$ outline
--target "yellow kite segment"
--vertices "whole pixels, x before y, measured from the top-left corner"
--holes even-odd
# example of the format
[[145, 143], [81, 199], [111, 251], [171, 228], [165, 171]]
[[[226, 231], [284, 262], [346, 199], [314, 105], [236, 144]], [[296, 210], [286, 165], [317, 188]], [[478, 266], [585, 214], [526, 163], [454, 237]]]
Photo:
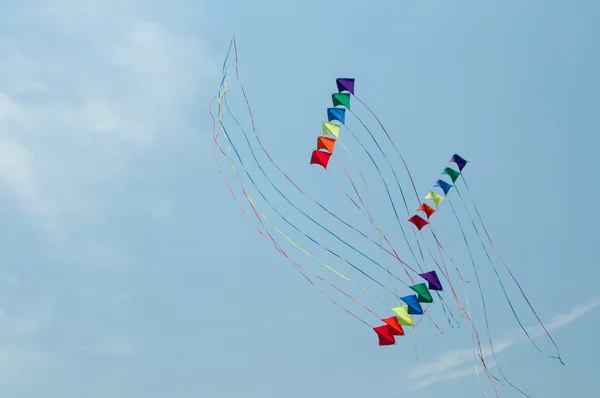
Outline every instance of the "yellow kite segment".
[[408, 314], [408, 307], [409, 306], [405, 305], [404, 306], [396, 307], [391, 309], [397, 316], [399, 325], [412, 326], [413, 322], [412, 315]]
[[425, 199], [429, 199], [433, 200], [436, 206], [436, 208], [438, 208], [441, 201], [445, 199], [444, 197], [436, 193], [437, 192], [430, 191], [425, 197]]
[[322, 126], [323, 135], [327, 136], [328, 135], [333, 135], [336, 139], [340, 137], [339, 136], [340, 124], [338, 124], [330, 122], [324, 122], [323, 121]]

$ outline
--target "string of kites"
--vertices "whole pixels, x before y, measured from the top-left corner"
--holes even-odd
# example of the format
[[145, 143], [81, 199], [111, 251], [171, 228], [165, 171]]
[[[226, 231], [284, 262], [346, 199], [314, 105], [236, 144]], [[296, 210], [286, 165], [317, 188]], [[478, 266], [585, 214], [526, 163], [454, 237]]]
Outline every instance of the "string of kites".
[[[421, 283], [409, 286], [416, 294], [399, 297], [406, 305], [390, 308], [396, 315], [382, 319], [384, 324], [373, 328], [379, 339], [379, 346], [395, 345], [395, 336], [403, 336], [405, 333], [402, 326], [410, 326], [414, 324], [412, 315], [423, 315], [423, 309], [420, 303], [433, 303], [433, 299], [429, 290], [442, 291], [443, 288], [435, 270], [418, 274], [429, 284]], [[339, 137], [340, 128], [345, 122], [345, 110], [350, 108], [350, 94], [354, 95], [355, 78], [337, 78], [336, 82], [339, 92], [332, 94], [333, 107], [327, 108], [327, 115], [328, 121], [322, 123], [322, 136], [317, 137], [317, 148], [312, 152], [310, 164], [315, 164], [327, 168], [330, 158], [333, 154], [336, 142]], [[454, 154], [449, 161], [456, 163], [460, 172], [447, 166], [442, 173], [448, 175], [454, 183], [468, 162], [457, 154]], [[412, 223], [420, 230], [429, 223], [420, 216], [416, 214], [407, 220]], [[445, 197], [431, 190], [424, 198], [432, 200], [437, 208]], [[422, 203], [416, 210], [424, 212], [428, 220], [437, 211], [426, 203]], [[433, 187], [440, 187], [446, 196], [452, 185], [440, 178]]]
[[[458, 310], [471, 329], [479, 360], [496, 394], [495, 382], [500, 380], [491, 372], [486, 363], [480, 335], [468, 311], [462, 306], [452, 282], [444, 258], [453, 264], [459, 276], [465, 281], [457, 264], [439, 240], [430, 221], [445, 199], [448, 204], [460, 230], [467, 250], [482, 304], [488, 341], [495, 364], [501, 378], [525, 397], [530, 397], [507, 379], [498, 363], [487, 315], [484, 292], [466, 234], [449, 194], [453, 188], [463, 204], [489, 264], [492, 268], [517, 323], [534, 347], [545, 356], [562, 361], [557, 345], [531, 304], [516, 278], [503, 259], [490, 237], [464, 177], [463, 170], [469, 162], [458, 154], [453, 155], [430, 191], [423, 198], [419, 195], [407, 164], [381, 121], [369, 107], [355, 95], [355, 78], [340, 78], [336, 79], [337, 91], [331, 95], [332, 105], [326, 109], [327, 121], [322, 122], [322, 133], [316, 138], [316, 148], [311, 152], [310, 164], [321, 166], [327, 170], [339, 144], [352, 159], [368, 190], [369, 185], [356, 160], [339, 136], [342, 126], [351, 134], [369, 158], [382, 182], [394, 215], [405, 241], [414, 261], [418, 266], [418, 271], [400, 258], [392, 243], [367, 209], [350, 175], [338, 160], [339, 166], [350, 182], [358, 199], [343, 191], [352, 204], [364, 213], [380, 237], [378, 242], [309, 195], [278, 165], [263, 144], [257, 131], [249, 101], [239, 76], [237, 46], [234, 38], [223, 64], [223, 75], [217, 96], [218, 116], [216, 120], [212, 110], [212, 101], [209, 109], [213, 122], [213, 142], [214, 156], [219, 172], [241, 212], [251, 219], [254, 229], [312, 285], [332, 302], [375, 332], [380, 346], [396, 345], [396, 336], [405, 336], [404, 327], [414, 327], [427, 316], [441, 333], [441, 330], [428, 313], [435, 295], [452, 328], [451, 318], [458, 322], [440, 292], [444, 291], [443, 279], [454, 299]], [[287, 181], [291, 190], [309, 200], [344, 226], [352, 230], [400, 263], [411, 281], [407, 283], [355, 245], [348, 242], [330, 227], [296, 203], [288, 192], [273, 181], [263, 161], [268, 161]], [[526, 303], [557, 351], [556, 355], [548, 354], [538, 346], [519, 317], [487, 248], [487, 243], [493, 248], [508, 274], [518, 288]], [[403, 163], [418, 202], [416, 210], [410, 210], [395, 169], [370, 129], [351, 109], [351, 98], [355, 99], [376, 119], [391, 145]], [[359, 290], [386, 307], [387, 315], [383, 317], [340, 288], [314, 273], [296, 259], [292, 252], [319, 262], [336, 276], [349, 283], [354, 283]], [[371, 138], [388, 165], [401, 195], [408, 219], [401, 220], [392, 194], [375, 158], [347, 124], [348, 113], [354, 116]], [[232, 48], [235, 54], [235, 71], [251, 122], [251, 130], [264, 158], [254, 150], [247, 129], [231, 110], [226, 98], [228, 83], [227, 65]], [[360, 285], [316, 255], [298, 239], [330, 256], [332, 260], [349, 266], [369, 283], [400, 300], [403, 305], [388, 305], [361, 284]], [[410, 290], [410, 294], [399, 296], [396, 291], [371, 275], [369, 270], [360, 267], [343, 254], [342, 249], [350, 249], [352, 253], [377, 267]], [[373, 326], [324, 291], [319, 282], [325, 283], [351, 301], [378, 318], [378, 324]], [[302, 217], [340, 244], [333, 246], [328, 245], [319, 238], [299, 227], [292, 216], [284, 213], [281, 206]], [[483, 228], [487, 242], [480, 233], [456, 183], [459, 177], [464, 184], [479, 223]], [[239, 186], [239, 190], [228, 180], [219, 160], [222, 156], [227, 159]], [[224, 122], [225, 114], [230, 115], [242, 139], [239, 143], [230, 133]], [[427, 226], [432, 236], [439, 254], [438, 261], [430, 249], [423, 234]], [[411, 229], [420, 255], [419, 259], [404, 228], [407, 223], [412, 224]], [[277, 225], [262, 207], [267, 207], [286, 228]], [[423, 252], [427, 252], [438, 270], [428, 268]], [[248, 166], [254, 164], [260, 175], [253, 175]], [[269, 192], [284, 200], [277, 203], [270, 198]], [[223, 136], [228, 148], [223, 148], [219, 140]], [[422, 280], [417, 282], [411, 275], [418, 275]], [[249, 157], [244, 154], [242, 144], [249, 152]], [[421, 316], [415, 323], [414, 316]], [[283, 237], [283, 245], [277, 236]], [[291, 244], [291, 251], [285, 246]]]

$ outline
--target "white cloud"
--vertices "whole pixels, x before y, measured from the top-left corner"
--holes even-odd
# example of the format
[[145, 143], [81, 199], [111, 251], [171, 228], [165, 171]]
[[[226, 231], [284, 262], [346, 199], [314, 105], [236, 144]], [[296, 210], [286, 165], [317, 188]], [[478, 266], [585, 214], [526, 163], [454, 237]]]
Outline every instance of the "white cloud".
[[[62, 305], [88, 288], [101, 295], [102, 285], [71, 286], [67, 282], [54, 284], [38, 279], [58, 275], [50, 271], [43, 277], [31, 277], [30, 271], [52, 264], [85, 264], [88, 271], [98, 275], [126, 269], [135, 263], [135, 257], [119, 241], [111, 241], [110, 232], [97, 232], [99, 223], [118, 206], [124, 206], [121, 189], [144, 172], [151, 154], [173, 141], [188, 141], [192, 133], [199, 135], [195, 110], [204, 109], [209, 98], [206, 87], [218, 77], [219, 69], [205, 41], [185, 31], [177, 21], [198, 12], [196, 3], [185, 0], [154, 2], [107, 0], [27, 0], [2, 8], [0, 37], [0, 204], [24, 213], [52, 239], [52, 245], [32, 254], [27, 269], [9, 259], [0, 270], [0, 290], [0, 384], [27, 383], [36, 374], [44, 374], [65, 364], [75, 352], [97, 355], [128, 355], [134, 353], [134, 346], [126, 336], [107, 330], [100, 334], [80, 336], [53, 318], [61, 315], [53, 305]], [[132, 194], [125, 204], [140, 203], [139, 208], [159, 220], [169, 218], [174, 209], [168, 197]], [[119, 287], [94, 300], [118, 307], [128, 297]], [[37, 345], [57, 333], [71, 337], [48, 352]], [[87, 281], [85, 274], [70, 275], [73, 280]], [[25, 290], [45, 293], [41, 296], [27, 297]], [[78, 327], [87, 328], [87, 320], [77, 320]], [[206, 145], [210, 145], [210, 133], [206, 131]]]
[[[468, 362], [473, 361], [473, 349], [469, 348], [449, 351], [440, 355], [437, 360], [429, 363], [418, 364], [412, 368], [405, 376], [406, 385], [412, 391], [424, 388], [440, 382], [455, 379], [472, 375], [476, 373], [478, 368], [481, 372], [480, 364], [466, 366]], [[549, 331], [562, 327], [574, 321], [600, 305], [600, 299], [594, 299], [583, 305], [572, 308], [569, 312], [555, 315], [551, 321], [545, 326]], [[496, 355], [509, 348], [515, 345], [528, 341], [526, 338], [517, 338], [504, 341], [494, 342], [494, 348]], [[536, 327], [527, 329], [532, 338], [537, 338], [545, 334], [541, 327]], [[489, 346], [486, 346], [482, 349], [484, 358], [488, 358], [492, 353]], [[494, 363], [487, 363], [489, 368], [493, 367]]]
[[83, 346], [82, 351], [97, 355], [110, 356], [123, 356], [132, 355], [134, 352], [134, 347], [132, 342], [125, 336], [120, 334], [112, 333], [92, 343], [86, 344]]
[[[0, 194], [13, 198], [20, 208], [42, 223], [51, 224], [54, 232], [99, 211], [105, 204], [94, 194], [136, 171], [128, 160], [131, 156], [152, 150], [158, 141], [184, 139], [185, 133], [194, 129], [188, 116], [192, 101], [201, 97], [203, 84], [217, 73], [218, 69], [205, 43], [176, 31], [173, 26], [159, 21], [160, 15], [141, 17], [142, 3], [99, 0], [90, 1], [50, 0], [41, 2], [39, 8], [22, 7], [3, 16], [11, 22], [0, 38], [0, 188]], [[177, 4], [165, 3], [170, 8]]]
[[52, 378], [49, 372], [56, 369], [57, 363], [53, 357], [47, 353], [43, 351], [20, 347], [14, 347], [7, 348], [0, 348], [0, 386], [30, 385], [32, 383]]

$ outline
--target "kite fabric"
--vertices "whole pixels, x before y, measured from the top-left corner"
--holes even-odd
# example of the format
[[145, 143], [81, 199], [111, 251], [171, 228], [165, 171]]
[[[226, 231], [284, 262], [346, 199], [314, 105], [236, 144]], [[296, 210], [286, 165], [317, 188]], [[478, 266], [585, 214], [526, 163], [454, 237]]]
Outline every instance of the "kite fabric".
[[449, 175], [453, 183], [455, 183], [458, 178], [461, 174], [461, 173], [449, 167], [447, 167], [443, 170], [442, 174], [446, 174]]
[[417, 301], [420, 303], [433, 303], [433, 299], [430, 292], [425, 283], [421, 283], [416, 285], [410, 286], [411, 289], [417, 293]]
[[339, 92], [347, 91], [351, 93], [352, 94], [354, 94], [355, 79], [353, 78], [340, 78], [336, 79], [336, 84]]
[[397, 317], [393, 316], [394, 317], [390, 317], [382, 319], [383, 322], [388, 325], [391, 329], [391, 334], [395, 336], [397, 335], [402, 336], [405, 334], [403, 329], [401, 325], [399, 324], [398, 319]]
[[439, 187], [443, 190], [445, 195], [447, 195], [450, 189], [451, 187], [452, 189], [452, 185], [443, 180], [439, 179], [434, 185], [434, 187]]
[[377, 334], [379, 341], [379, 345], [382, 346], [394, 345], [396, 343], [395, 339], [393, 335], [394, 331], [388, 324], [372, 328]]
[[409, 219], [407, 220], [412, 223], [420, 230], [425, 226], [430, 223], [418, 215], [414, 215]]
[[[225, 60], [216, 101], [217, 117], [209, 110], [213, 123], [214, 156], [219, 172], [236, 204], [260, 236], [317, 291], [342, 310], [375, 332], [380, 346], [415, 344], [410, 337], [423, 328], [435, 327], [442, 335], [450, 327], [458, 331], [463, 319], [471, 330], [476, 356], [496, 393], [496, 372], [513, 388], [525, 396], [530, 397], [507, 380], [496, 360], [485, 300], [490, 291], [484, 288], [479, 274], [484, 272], [479, 257], [487, 259], [496, 275], [513, 314], [529, 339], [542, 352], [525, 329], [514, 307], [486, 246], [491, 245], [549, 338], [556, 344], [527, 299], [523, 290], [493, 244], [462, 174], [470, 161], [455, 153], [431, 189], [424, 197], [419, 195], [407, 164], [380, 119], [356, 94], [355, 78], [338, 78], [335, 82], [338, 93], [331, 94], [332, 105], [326, 108], [324, 121], [315, 121], [316, 144], [311, 153], [310, 165], [321, 165], [327, 172], [316, 171], [318, 176], [333, 181], [315, 181], [315, 196], [299, 184], [277, 164], [263, 143], [239, 75], [237, 46], [234, 38], [229, 50], [234, 49], [235, 69], [234, 81], [240, 90], [237, 98], [229, 83], [229, 51]], [[466, 270], [474, 277], [481, 299], [476, 303], [483, 307], [486, 328], [480, 332], [461, 302], [468, 285], [457, 264], [471, 260], [472, 269]], [[235, 116], [228, 104], [227, 98], [239, 99], [247, 107], [248, 123]], [[455, 215], [457, 229], [437, 227], [437, 219], [447, 213]], [[487, 366], [481, 342], [487, 336], [495, 366]], [[466, 245], [446, 251], [446, 237], [458, 235]], [[380, 126], [370, 126], [357, 115], [365, 109], [372, 115]], [[341, 201], [329, 191], [339, 189], [352, 208], [337, 205]], [[415, 196], [413, 205], [405, 191], [409, 181]], [[405, 166], [407, 179], [400, 178], [395, 165]], [[381, 207], [378, 201], [382, 192], [390, 201]], [[405, 335], [406, 326], [413, 328], [406, 338], [397, 341], [396, 337]], [[449, 320], [445, 327], [434, 319], [440, 316]], [[351, 160], [357, 169], [348, 171], [344, 165]], [[381, 253], [381, 259], [371, 254], [367, 246]], [[355, 184], [357, 170], [365, 185]], [[468, 215], [470, 221], [464, 224], [459, 213]], [[380, 180], [366, 182], [371, 174]], [[454, 268], [464, 284], [455, 279]], [[363, 151], [355, 158], [350, 151]], [[327, 196], [324, 200], [314, 198], [318, 194]], [[482, 247], [472, 244], [478, 237]], [[367, 166], [358, 164], [363, 160], [370, 162]], [[220, 159], [227, 163], [228, 167], [221, 167]], [[357, 255], [364, 264], [358, 267]], [[344, 151], [334, 149], [339, 143]], [[388, 226], [387, 219], [397, 220]], [[330, 161], [335, 151], [335, 163]], [[465, 209], [456, 209], [457, 203]], [[329, 238], [324, 240], [319, 233]]]
[[449, 162], [451, 162], [456, 163], [458, 167], [460, 172], [461, 172], [468, 162], [463, 158], [460, 156], [456, 154], [454, 154], [451, 158]]
[[428, 285], [429, 290], [439, 290], [437, 291], [443, 290], [442, 287], [441, 283], [435, 271], [430, 271], [425, 273], [419, 274], [421, 277], [428, 281], [429, 285], [429, 287]]
[[322, 125], [322, 131], [324, 136], [331, 135], [333, 135], [337, 140], [339, 137], [340, 124], [335, 123], [331, 122], [323, 122]]
[[432, 199], [436, 206], [436, 208], [439, 208], [440, 203], [445, 199], [444, 197], [440, 195], [433, 191], [430, 191], [425, 197], [425, 199]]
[[421, 315], [423, 314], [423, 310], [420, 303], [419, 303], [417, 295], [409, 295], [399, 298], [407, 305], [408, 309], [408, 314], [415, 315]]
[[318, 150], [314, 150], [312, 153], [310, 164], [316, 164], [320, 165], [324, 168], [326, 169], [330, 158], [331, 157], [331, 153]]
[[337, 121], [339, 121], [342, 125], [345, 124], [345, 109], [343, 108], [337, 108], [333, 107], [335, 108], [328, 108], [327, 110], [328, 122]]
[[390, 309], [397, 315], [398, 323], [401, 325], [410, 326], [414, 325], [412, 316], [408, 311], [408, 307], [409, 306], [405, 305], [403, 306], [397, 307]]
[[428, 220], [436, 211], [436, 210], [427, 204], [423, 203], [415, 210], [419, 211], [423, 211], [426, 215]]
[[317, 150], [319, 150], [323, 149], [327, 151], [332, 154], [334, 150], [336, 139], [322, 136], [321, 136], [317, 138]]
[[334, 107], [341, 106], [342, 106], [349, 110], [350, 108], [350, 94], [348, 93], [336, 93], [332, 94], [332, 102]]

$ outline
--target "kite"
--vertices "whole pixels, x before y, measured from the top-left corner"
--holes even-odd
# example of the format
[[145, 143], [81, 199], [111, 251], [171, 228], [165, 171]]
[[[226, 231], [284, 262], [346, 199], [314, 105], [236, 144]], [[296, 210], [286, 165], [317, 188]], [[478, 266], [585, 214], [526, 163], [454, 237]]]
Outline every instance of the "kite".
[[[315, 135], [307, 139], [314, 144], [309, 155], [293, 148], [284, 154], [271, 152], [261, 138], [247, 96], [240, 79], [237, 43], [233, 38], [224, 63], [218, 92], [211, 102], [209, 112], [213, 120], [213, 156], [229, 192], [243, 216], [249, 219], [258, 235], [296, 272], [321, 294], [347, 314], [368, 328], [374, 346], [405, 346], [413, 341], [410, 337], [431, 326], [443, 335], [445, 328], [435, 320], [444, 317], [450, 329], [459, 330], [463, 324], [470, 329], [477, 358], [497, 395], [496, 382], [500, 381], [487, 365], [482, 342], [485, 337], [475, 321], [476, 317], [461, 303], [468, 290], [475, 289], [485, 322], [485, 332], [499, 376], [523, 396], [528, 396], [507, 379], [498, 365], [484, 298], [489, 292], [482, 284], [481, 274], [487, 269], [497, 278], [514, 318], [535, 347], [544, 354], [562, 361], [557, 345], [528, 300], [523, 289], [493, 243], [465, 180], [464, 172], [470, 170], [470, 161], [455, 153], [424, 195], [419, 193], [407, 162], [379, 117], [356, 95], [360, 90], [355, 78], [343, 77], [335, 81], [336, 92], [323, 95], [332, 102], [323, 110], [323, 120], [315, 120]], [[533, 340], [515, 309], [512, 298], [504, 288], [506, 277], [501, 277], [502, 271], [514, 282], [529, 308], [557, 350], [557, 355], [545, 354]], [[306, 166], [305, 172], [313, 175], [313, 184], [303, 184], [278, 164], [282, 157]], [[239, 96], [231, 95], [229, 67], [232, 49], [235, 56], [235, 83], [239, 88]], [[247, 111], [250, 123], [244, 124], [233, 110], [232, 100]], [[475, 284], [466, 279], [460, 264], [470, 262]], [[460, 247], [446, 244], [454, 237], [462, 239]], [[491, 252], [499, 258], [503, 268], [497, 266]], [[362, 184], [356, 183], [356, 176], [360, 176]]]

